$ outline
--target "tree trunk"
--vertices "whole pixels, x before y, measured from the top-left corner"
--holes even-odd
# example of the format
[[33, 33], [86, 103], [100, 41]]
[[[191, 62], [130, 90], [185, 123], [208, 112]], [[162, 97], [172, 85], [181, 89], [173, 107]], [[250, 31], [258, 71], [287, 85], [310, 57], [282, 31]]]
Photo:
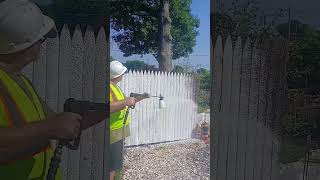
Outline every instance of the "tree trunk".
[[160, 7], [159, 30], [159, 48], [157, 61], [159, 62], [159, 70], [169, 72], [173, 70], [172, 61], [172, 46], [171, 48], [172, 37], [170, 32], [171, 26], [171, 20], [169, 10], [169, 4], [170, 6], [169, 0], [160, 0]]

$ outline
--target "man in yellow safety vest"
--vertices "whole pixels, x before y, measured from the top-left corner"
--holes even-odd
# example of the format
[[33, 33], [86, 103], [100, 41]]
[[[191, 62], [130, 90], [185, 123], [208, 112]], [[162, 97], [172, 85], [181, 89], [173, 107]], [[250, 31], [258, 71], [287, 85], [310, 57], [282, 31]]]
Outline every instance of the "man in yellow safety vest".
[[110, 64], [110, 112], [114, 112], [110, 114], [110, 159], [109, 163], [110, 173], [110, 180], [114, 180], [115, 175], [115, 171], [122, 168], [123, 160], [123, 138], [128, 137], [130, 134], [129, 126], [130, 122], [130, 116], [127, 117], [126, 123], [123, 128], [123, 124], [127, 108], [134, 105], [145, 98], [126, 97], [122, 91], [117, 84], [122, 80], [123, 76], [127, 69], [121, 62], [117, 61], [111, 61]]
[[[102, 121], [107, 118], [107, 111], [93, 114], [87, 114], [82, 117], [74, 113], [57, 113], [51, 112], [39, 97], [28, 79], [20, 73], [23, 68], [35, 60], [39, 55], [41, 43], [47, 38], [52, 38], [57, 36], [54, 20], [44, 15], [36, 5], [26, 0], [6, 0], [0, 2], [0, 180], [44, 180], [48, 170], [51, 157], [53, 153], [53, 149], [50, 145], [51, 140], [66, 139], [72, 140], [77, 137], [80, 131], [89, 127], [86, 125], [81, 125], [79, 121], [95, 123]], [[61, 171], [57, 173], [56, 180], [62, 179]]]

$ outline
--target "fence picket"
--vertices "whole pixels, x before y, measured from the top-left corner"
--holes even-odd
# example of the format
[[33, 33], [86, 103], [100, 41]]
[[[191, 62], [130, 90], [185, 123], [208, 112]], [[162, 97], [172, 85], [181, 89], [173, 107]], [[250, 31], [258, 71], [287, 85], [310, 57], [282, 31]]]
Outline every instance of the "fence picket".
[[[69, 87], [70, 97], [77, 99], [82, 99], [82, 89], [83, 91], [82, 84], [83, 65], [84, 55], [84, 45], [82, 37], [82, 34], [79, 26], [77, 26], [73, 35], [72, 42], [72, 53], [70, 61], [71, 65], [72, 68], [69, 69], [71, 74], [70, 79]], [[76, 150], [68, 150], [69, 156], [68, 179], [77, 180], [80, 178], [80, 149]]]
[[221, 88], [222, 72], [222, 55], [223, 57], [222, 41], [221, 36], [219, 36], [216, 41], [215, 48], [214, 48], [213, 69], [213, 73], [214, 73], [212, 77], [213, 79], [213, 89], [214, 93], [213, 109], [212, 116], [214, 120], [215, 118], [215, 123], [213, 123], [213, 127], [215, 131], [214, 130], [213, 140], [215, 143], [213, 153], [214, 151], [213, 157], [214, 161], [213, 170], [212, 174], [214, 175], [214, 180], [218, 180], [219, 179], [218, 174], [218, 169], [220, 165], [219, 162], [218, 164], [220, 158], [218, 150], [221, 142], [220, 137], [221, 137], [220, 133], [221, 131], [219, 118], [221, 118], [220, 108], [221, 100], [221, 94], [222, 86]]
[[254, 44], [253, 48], [251, 64], [250, 86], [249, 107], [249, 113], [247, 137], [246, 166], [245, 177], [249, 180], [253, 180], [254, 171], [254, 164], [256, 149], [255, 142], [257, 126], [257, 118], [259, 94], [258, 95], [259, 85], [259, 74], [258, 74], [260, 69], [259, 65], [258, 48], [258, 42], [257, 40]]
[[[93, 29], [90, 27], [88, 27], [85, 34], [84, 39], [84, 52], [83, 71], [82, 78], [83, 76], [82, 87], [83, 95], [83, 99], [86, 100], [93, 101], [94, 82], [95, 48], [95, 39]], [[90, 128], [82, 132], [82, 134], [80, 144], [81, 153], [80, 156], [80, 180], [84, 180], [91, 179], [92, 159], [92, 143], [94, 140], [92, 136], [93, 132], [93, 128]]]
[[230, 125], [231, 132], [229, 138], [228, 152], [229, 155], [227, 164], [228, 164], [227, 168], [229, 171], [227, 178], [229, 180], [234, 180], [236, 177], [236, 170], [237, 154], [237, 150], [238, 138], [237, 134], [238, 132], [238, 128], [240, 125], [238, 118], [239, 118], [239, 112], [240, 82], [240, 78], [241, 64], [242, 56], [241, 38], [237, 39], [233, 54], [233, 61], [232, 78], [232, 82], [231, 87], [232, 85], [231, 102], [231, 111], [233, 115], [232, 120], [233, 121]]
[[264, 133], [264, 124], [266, 105], [266, 69], [265, 60], [266, 62], [265, 55], [266, 57], [265, 50], [265, 41], [262, 41], [260, 46], [258, 47], [262, 50], [259, 51], [260, 71], [259, 75], [260, 79], [258, 87], [259, 89], [259, 100], [258, 109], [257, 128], [257, 133], [255, 145], [256, 147], [256, 154], [254, 168], [254, 179], [262, 179], [263, 169], [262, 170], [263, 162], [263, 158], [264, 160], [263, 153], [265, 144]]
[[[107, 169], [106, 167], [107, 163], [108, 149], [106, 148], [110, 141], [105, 137], [109, 137], [109, 121], [108, 120], [101, 122], [93, 127], [93, 136], [92, 134], [94, 140], [92, 146], [92, 168], [91, 172], [92, 176], [91, 179], [96, 180], [107, 179]], [[96, 40], [96, 51], [95, 49], [96, 56], [95, 61], [94, 84], [94, 91], [93, 98], [95, 102], [105, 103], [107, 98], [106, 95], [106, 78], [107, 80], [106, 73], [107, 68], [106, 65], [106, 61], [108, 56], [107, 52], [107, 39], [105, 29], [101, 28], [98, 33]]]
[[[141, 117], [143, 124], [143, 132], [144, 142], [147, 143], [148, 143], [148, 135], [147, 137], [148, 131], [148, 127], [147, 123], [149, 123], [145, 120], [147, 117], [147, 116], [146, 112], [148, 111], [148, 107], [147, 106], [146, 101], [142, 101], [141, 104], [141, 109], [145, 110], [143, 111], [142, 112], [142, 117]], [[139, 93], [143, 93], [148, 91], [148, 86], [149, 86], [151, 85], [147, 84], [148, 79], [146, 73], [146, 71], [142, 71], [142, 85], [142, 91]], [[143, 77], [147, 77], [145, 78], [143, 78]]]
[[[63, 110], [63, 104], [66, 99], [70, 97], [69, 90], [69, 86], [70, 70], [69, 72], [70, 67], [71, 51], [72, 53], [71, 46], [71, 38], [70, 33], [68, 28], [65, 24], [62, 29], [60, 38], [59, 47], [59, 70], [58, 77], [59, 81], [58, 102], [58, 112], [62, 112]], [[63, 150], [61, 166], [62, 173], [66, 179], [68, 178], [69, 156], [68, 151], [64, 146]]]
[[246, 141], [247, 125], [247, 121], [249, 117], [249, 108], [248, 110], [249, 102], [249, 92], [250, 82], [251, 62], [251, 58], [250, 39], [247, 39], [243, 52], [243, 59], [241, 69], [241, 77], [240, 98], [240, 102], [239, 121], [240, 125], [239, 129], [239, 133], [238, 137], [239, 137], [238, 143], [237, 166], [237, 180], [245, 180], [245, 169], [246, 165], [245, 161], [246, 149]]
[[57, 78], [57, 74], [59, 74], [59, 40], [57, 36], [56, 38], [48, 39], [47, 42], [47, 52], [46, 57], [47, 61], [46, 66], [46, 82], [50, 82], [51, 83], [46, 83], [46, 87], [45, 92], [46, 90], [46, 96], [45, 100], [47, 105], [54, 111], [57, 112], [58, 108], [58, 99], [59, 79]]
[[[263, 169], [264, 169], [262, 177], [263, 177], [262, 180], [270, 180], [271, 176], [271, 148], [272, 138], [268, 128], [271, 120], [272, 104], [272, 84], [271, 77], [272, 79], [271, 66], [271, 59], [274, 58], [273, 52], [266, 54], [266, 59], [265, 63], [266, 67], [266, 93], [265, 91], [266, 97], [266, 109], [265, 113], [266, 113], [264, 124], [264, 132], [265, 138], [264, 136], [265, 141], [264, 148]], [[265, 47], [265, 51], [272, 48], [274, 44], [270, 41], [269, 43], [269, 40]]]
[[222, 86], [223, 92], [222, 90], [221, 109], [222, 117], [218, 119], [220, 126], [221, 130], [221, 134], [219, 142], [218, 151], [219, 160], [218, 163], [219, 164], [217, 174], [218, 179], [226, 179], [227, 174], [226, 168], [227, 164], [228, 152], [227, 146], [228, 146], [229, 127], [228, 127], [230, 123], [230, 103], [231, 87], [231, 83], [232, 61], [232, 54], [233, 54], [231, 38], [229, 36], [225, 44], [223, 55], [222, 74]]

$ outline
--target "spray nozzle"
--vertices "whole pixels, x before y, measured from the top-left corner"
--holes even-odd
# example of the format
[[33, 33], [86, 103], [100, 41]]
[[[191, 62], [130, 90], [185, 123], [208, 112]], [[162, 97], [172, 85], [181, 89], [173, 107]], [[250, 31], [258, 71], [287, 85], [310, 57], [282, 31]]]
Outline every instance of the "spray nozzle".
[[155, 97], [159, 98], [159, 109], [162, 109], [166, 107], [164, 99], [164, 98], [160, 93], [160, 96], [150, 95], [148, 96], [151, 97]]
[[159, 108], [162, 109], [166, 107], [164, 100], [164, 98], [160, 93], [159, 102]]
[[140, 94], [136, 93], [132, 93], [131, 92], [130, 97], [139, 97], [148, 98], [155, 97], [159, 98], [159, 108], [161, 109], [167, 107], [165, 106], [164, 97], [160, 94], [159, 96], [151, 95], [147, 93]]

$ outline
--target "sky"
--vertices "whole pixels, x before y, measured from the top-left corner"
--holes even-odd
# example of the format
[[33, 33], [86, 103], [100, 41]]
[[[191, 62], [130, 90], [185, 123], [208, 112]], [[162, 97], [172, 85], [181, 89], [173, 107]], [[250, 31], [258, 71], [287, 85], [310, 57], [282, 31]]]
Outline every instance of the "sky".
[[[193, 50], [193, 53], [189, 55], [189, 58], [182, 58], [174, 61], [174, 64], [184, 64], [188, 62], [193, 66], [198, 68], [200, 67], [210, 69], [210, 0], [193, 0], [191, 7], [191, 13], [199, 18], [200, 20], [199, 34], [196, 39], [196, 45]], [[144, 61], [149, 64], [158, 65], [157, 61], [155, 59], [152, 55], [146, 55], [142, 57], [142, 59], [140, 55], [135, 55], [128, 57], [122, 57], [123, 53], [119, 49], [116, 43], [110, 38], [111, 42], [110, 49], [111, 56], [119, 61], [124, 62], [130, 60], [139, 60]], [[111, 30], [111, 36], [113, 33]]]

